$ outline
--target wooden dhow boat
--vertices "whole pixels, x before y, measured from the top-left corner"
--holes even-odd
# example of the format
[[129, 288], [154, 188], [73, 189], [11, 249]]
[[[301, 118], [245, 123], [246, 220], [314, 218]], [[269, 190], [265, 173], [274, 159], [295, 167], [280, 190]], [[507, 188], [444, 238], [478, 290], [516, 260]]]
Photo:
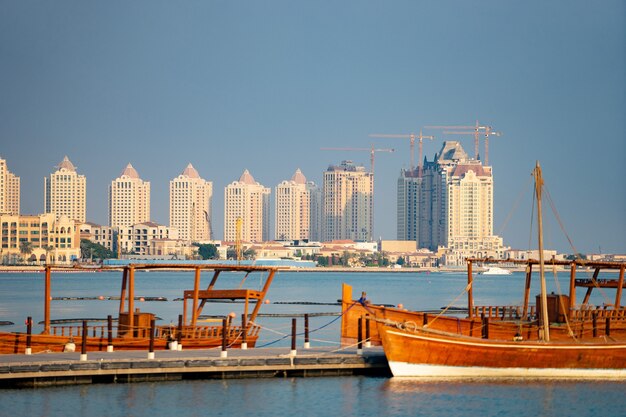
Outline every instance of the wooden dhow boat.
[[[540, 167], [538, 162], [534, 171], [538, 222], [538, 244], [541, 293], [538, 302], [537, 340], [529, 340], [518, 334], [513, 337], [494, 337], [482, 331], [480, 336], [466, 335], [446, 330], [437, 330], [426, 325], [419, 326], [392, 320], [377, 320], [377, 329], [392, 372], [394, 376], [423, 377], [522, 377], [549, 378], [626, 378], [626, 336], [614, 331], [611, 320], [624, 321], [623, 310], [620, 304], [621, 293], [624, 286], [625, 263], [605, 263], [596, 266], [593, 278], [587, 282], [586, 301], [594, 287], [616, 288], [615, 304], [606, 308], [604, 332], [598, 328], [598, 311], [592, 311], [592, 335], [579, 338], [566, 319], [575, 315], [572, 308], [566, 308], [574, 305], [573, 293], [575, 288], [570, 284], [570, 299], [566, 300], [561, 296], [556, 297], [556, 306], [551, 317], [544, 273], [541, 197], [543, 181]], [[563, 316], [569, 339], [552, 338], [554, 312]], [[599, 281], [598, 274], [601, 267], [620, 270], [619, 279]], [[470, 278], [472, 263], [470, 259], [468, 266]], [[469, 283], [467, 292], [472, 292]]]
[[[204, 349], [218, 347], [224, 343], [231, 348], [254, 347], [258, 339], [260, 328], [255, 322], [257, 315], [277, 271], [277, 267], [261, 266], [201, 264], [132, 264], [123, 267], [123, 273], [118, 318], [116, 327], [110, 315], [106, 325], [88, 325], [84, 322], [82, 326], [52, 325], [50, 315], [52, 270], [66, 270], [67, 266], [46, 265], [45, 271], [44, 309], [43, 332], [35, 334], [28, 332], [0, 332], [0, 354], [23, 353], [59, 352], [80, 346], [84, 342], [87, 351], [136, 350], [148, 350], [151, 343], [154, 350], [173, 349]], [[150, 270], [187, 270], [195, 273], [194, 288], [183, 292], [183, 311], [179, 318], [178, 326], [164, 325], [155, 325], [155, 315], [135, 308], [135, 272]], [[242, 321], [238, 325], [234, 317], [226, 316], [216, 325], [203, 325], [199, 319], [206, 302], [219, 301], [237, 301], [243, 304]], [[216, 284], [222, 273], [236, 272], [243, 276], [242, 283], [252, 273], [266, 274], [260, 290], [239, 288], [233, 289], [217, 289]], [[201, 271], [213, 271], [212, 277], [207, 289], [200, 289]], [[119, 270], [120, 267], [103, 267], [98, 270]], [[25, 323], [29, 329], [32, 323]]]

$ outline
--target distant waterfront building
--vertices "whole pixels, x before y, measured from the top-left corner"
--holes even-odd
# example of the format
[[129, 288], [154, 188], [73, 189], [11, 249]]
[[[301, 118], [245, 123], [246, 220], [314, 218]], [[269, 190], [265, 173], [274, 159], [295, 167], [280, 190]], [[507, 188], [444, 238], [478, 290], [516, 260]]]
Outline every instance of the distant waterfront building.
[[[67, 264], [80, 258], [80, 237], [77, 223], [66, 216], [56, 217], [54, 213], [37, 215], [0, 215], [0, 236], [1, 240], [0, 255], [0, 263], [5, 264], [18, 264], [20, 259], [27, 263], [42, 264], [46, 263]], [[22, 244], [27, 245], [29, 252], [22, 253]]]
[[356, 166], [350, 161], [343, 161], [341, 165], [329, 167], [323, 174], [323, 220], [322, 241], [338, 240], [371, 241], [373, 229], [373, 173], [367, 172], [363, 166]]
[[286, 241], [305, 239], [310, 239], [312, 234], [311, 231], [312, 227], [317, 227], [311, 210], [317, 208], [312, 204], [317, 197], [314, 193], [316, 188], [314, 184], [306, 181], [306, 178], [298, 168], [291, 179], [283, 181], [276, 187], [275, 194], [275, 240]]
[[50, 174], [49, 177], [44, 178], [44, 209], [45, 213], [54, 213], [57, 218], [65, 216], [78, 222], [84, 223], [86, 219], [86, 179], [84, 175], [77, 174], [76, 169], [66, 155], [63, 160], [58, 166], [58, 170]]
[[202, 179], [197, 171], [190, 163], [179, 176], [170, 181], [170, 216], [169, 214], [170, 227], [178, 229], [178, 238], [183, 240], [195, 242], [211, 239], [212, 231], [211, 223], [212, 215], [212, 182]]
[[117, 252], [117, 241], [116, 243], [117, 232], [115, 228], [101, 225], [91, 222], [86, 222], [78, 225], [81, 239], [86, 239], [92, 242], [100, 245], [114, 252]]
[[445, 261], [447, 265], [462, 265], [466, 257], [486, 257], [503, 258], [505, 249], [501, 237], [493, 235], [493, 182], [492, 167], [484, 166], [480, 160], [469, 158], [458, 141], [446, 141], [431, 163], [425, 160], [422, 177], [418, 178], [418, 171], [402, 171], [398, 183], [398, 238], [404, 240], [417, 240], [419, 248], [427, 248], [433, 251], [445, 250]]
[[420, 197], [422, 179], [419, 175], [418, 168], [411, 170], [402, 169], [397, 184], [397, 239], [400, 241], [413, 241], [417, 242], [419, 239], [419, 223]]
[[309, 240], [312, 241], [318, 242], [322, 240], [322, 225], [323, 203], [322, 205], [323, 197], [321, 188], [311, 181], [308, 181], [306, 185], [309, 193], [310, 205], [310, 221]]
[[263, 242], [269, 240], [270, 196], [271, 190], [256, 182], [248, 170], [245, 170], [237, 182], [235, 181], [225, 187], [224, 226], [224, 241], [236, 242], [237, 238], [237, 227], [238, 219], [241, 219], [241, 240], [248, 242]]
[[12, 214], [17, 215], [20, 211], [20, 178], [9, 171], [5, 160], [0, 157], [0, 214]]
[[109, 226], [114, 227], [129, 226], [138, 223], [150, 220], [150, 182], [142, 180], [134, 167], [129, 163], [118, 178], [113, 180], [109, 188]]
[[118, 240], [120, 247], [120, 253], [125, 254], [147, 255], [150, 253], [151, 242], [156, 239], [178, 239], [178, 231], [174, 228], [169, 227], [152, 222], [143, 222], [130, 226], [118, 228]]

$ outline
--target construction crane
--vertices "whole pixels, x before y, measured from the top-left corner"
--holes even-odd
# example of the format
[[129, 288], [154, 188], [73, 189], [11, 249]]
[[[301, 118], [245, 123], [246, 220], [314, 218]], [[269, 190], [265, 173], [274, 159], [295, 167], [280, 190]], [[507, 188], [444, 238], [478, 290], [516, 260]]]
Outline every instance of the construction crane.
[[[475, 126], [469, 125], [451, 125], [447, 126], [443, 125], [425, 126], [425, 128], [432, 129], [450, 129], [454, 130], [459, 129], [475, 129], [468, 134], [470, 134], [474, 134], [474, 138], [475, 158], [478, 159], [479, 147], [479, 134], [481, 126], [479, 124], [477, 120]], [[450, 134], [450, 130], [444, 133]], [[463, 132], [463, 134], [467, 134], [469, 132]]]
[[[501, 132], [494, 132], [491, 126], [481, 126], [477, 120], [475, 125], [463, 125], [441, 126], [426, 126], [426, 128], [433, 129], [444, 129], [443, 134], [452, 134], [473, 135], [474, 137], [475, 158], [478, 159], [479, 149], [479, 142], [480, 132], [483, 131], [485, 136], [485, 165], [488, 165], [488, 158], [489, 136], [501, 136]], [[444, 130], [449, 128], [450, 130]]]
[[406, 134], [370, 134], [369, 137], [390, 138], [406, 138], [410, 139], [410, 167], [412, 172], [415, 166], [414, 161], [414, 148], [416, 136], [419, 140], [418, 170], [418, 175], [420, 178], [422, 177], [423, 139], [427, 139], [434, 140], [435, 137], [431, 135], [423, 135], [421, 128], [418, 137], [414, 133]]
[[349, 147], [343, 148], [321, 148], [321, 150], [340, 151], [370, 151], [370, 158], [371, 170], [372, 174], [374, 173], [375, 155], [376, 152], [392, 152], [396, 151], [392, 148], [384, 148], [380, 149], [374, 148], [373, 143], [370, 148], [353, 148]]
[[[485, 139], [485, 150], [484, 161], [485, 165], [489, 165], [489, 136], [501, 136], [501, 132], [493, 131], [491, 126], [480, 126], [479, 129], [483, 130]], [[475, 139], [475, 144], [476, 144], [480, 135], [478, 129], [473, 131], [444, 131], [443, 134], [453, 134], [470, 135], [474, 135]], [[475, 157], [478, 158], [478, 155]]]

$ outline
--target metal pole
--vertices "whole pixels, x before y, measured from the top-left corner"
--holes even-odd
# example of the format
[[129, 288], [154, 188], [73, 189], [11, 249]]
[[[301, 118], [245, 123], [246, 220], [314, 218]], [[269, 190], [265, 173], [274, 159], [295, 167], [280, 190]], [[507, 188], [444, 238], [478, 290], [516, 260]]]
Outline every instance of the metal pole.
[[113, 352], [114, 349], [113, 344], [113, 334], [112, 336], [113, 330], [112, 317], [113, 316], [109, 315], [107, 317], [107, 321], [108, 339], [107, 352]]
[[81, 351], [80, 360], [82, 361], [86, 361], [87, 359], [87, 335], [88, 331], [87, 326], [87, 321], [83, 319], [82, 324], [82, 336]]
[[31, 346], [32, 340], [32, 318], [33, 317], [29, 316], [26, 321], [27, 328], [27, 332], [26, 345], [25, 354], [28, 355], [32, 354], [32, 350]]
[[242, 312], [241, 321], [241, 333], [242, 339], [241, 348], [242, 350], [246, 350], [248, 346], [247, 345], [247, 331], [246, 314]]
[[305, 332], [304, 336], [305, 338], [304, 345], [304, 349], [308, 349], [310, 348], [309, 329], [309, 315], [305, 313], [304, 318], [304, 328]]
[[291, 341], [291, 350], [290, 355], [295, 357], [297, 353], [296, 348], [296, 327], [297, 319], [292, 317]]
[[222, 347], [220, 357], [222, 358], [226, 358], [227, 356], [227, 320], [225, 317], [222, 321]]
[[155, 327], [155, 320], [153, 317], [150, 322], [149, 346], [148, 359], [153, 359], [155, 358], [154, 349]]

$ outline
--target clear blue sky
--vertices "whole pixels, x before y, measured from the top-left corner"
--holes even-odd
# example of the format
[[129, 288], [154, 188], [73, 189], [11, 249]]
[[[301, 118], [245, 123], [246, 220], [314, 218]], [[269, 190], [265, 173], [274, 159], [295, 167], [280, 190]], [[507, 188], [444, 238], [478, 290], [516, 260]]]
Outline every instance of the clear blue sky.
[[[495, 228], [511, 247], [529, 248], [530, 192], [514, 210], [536, 160], [542, 163], [548, 188], [567, 231], [578, 251], [626, 252], [626, 144], [626, 3], [622, 0], [500, 1], [231, 1], [0, 1], [0, 154], [22, 181], [22, 213], [43, 212], [43, 180], [67, 154], [87, 180], [88, 220], [107, 224], [107, 186], [130, 161], [143, 179], [151, 181], [153, 221], [168, 224], [168, 183], [191, 162], [214, 185], [213, 220], [217, 239], [223, 236], [223, 189], [247, 168], [261, 184], [273, 188], [298, 168], [318, 185], [327, 166], [348, 158], [369, 166], [369, 152], [323, 152], [320, 147], [393, 147], [396, 153], [379, 153], [376, 160], [375, 237], [396, 239], [396, 182], [400, 169], [409, 165], [409, 141], [369, 138], [370, 133], [409, 133], [431, 124], [490, 124], [505, 134], [491, 141], [490, 157], [495, 179]], [[572, 252], [556, 224], [547, 230], [546, 245], [563, 251]], [[438, 136], [423, 149], [430, 160], [444, 139], [461, 141], [471, 154], [472, 138]]]

